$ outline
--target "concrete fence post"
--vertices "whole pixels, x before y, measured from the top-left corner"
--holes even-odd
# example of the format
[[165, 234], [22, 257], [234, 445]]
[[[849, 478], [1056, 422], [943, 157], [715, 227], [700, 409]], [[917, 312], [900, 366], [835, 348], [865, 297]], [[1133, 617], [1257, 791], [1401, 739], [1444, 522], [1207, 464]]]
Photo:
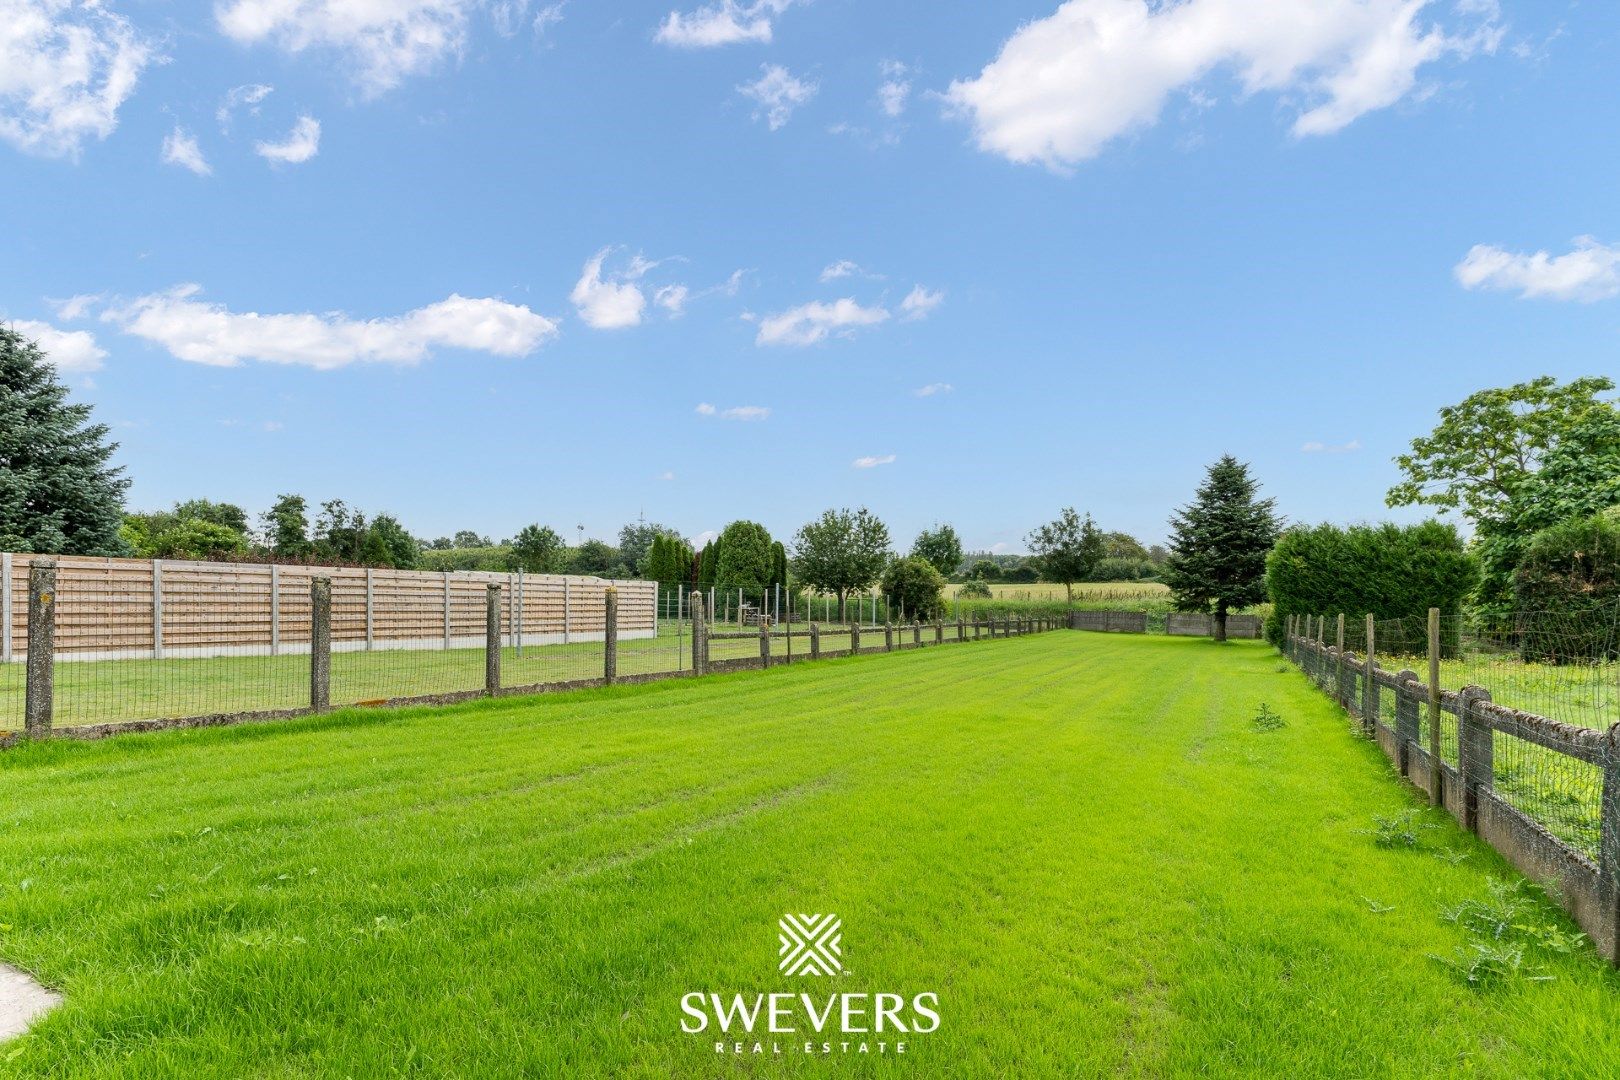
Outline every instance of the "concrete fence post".
[[604, 681], [610, 685], [616, 680], [617, 671], [618, 589], [612, 585], [604, 590]]
[[1459, 690], [1458, 764], [1463, 787], [1463, 823], [1470, 832], [1478, 833], [1479, 791], [1492, 787], [1494, 776], [1494, 730], [1490, 723], [1482, 719], [1474, 710], [1477, 705], [1491, 700], [1491, 694], [1483, 688], [1470, 685]]
[[818, 623], [812, 622], [809, 625], [810, 657], [813, 661], [820, 658], [821, 649], [820, 632], [820, 627]]
[[1443, 798], [1443, 782], [1440, 723], [1441, 719], [1439, 674], [1440, 652], [1440, 610], [1431, 606], [1428, 615], [1428, 737], [1431, 771], [1431, 780], [1429, 794], [1431, 805], [1441, 805]]
[[311, 579], [310, 682], [310, 709], [315, 712], [325, 712], [330, 706], [331, 630], [332, 585], [329, 577], [317, 576]]
[[884, 648], [886, 652], [893, 652], [895, 647], [894, 627], [891, 622], [886, 621], [884, 625]]
[[942, 618], [936, 618], [934, 626], [934, 632], [935, 644], [939, 645], [943, 644], [944, 624]]
[[1416, 673], [1408, 668], [1396, 674], [1396, 728], [1399, 770], [1402, 776], [1410, 775], [1410, 750], [1418, 742], [1420, 707], [1417, 692], [1418, 677]]
[[852, 654], [858, 654], [861, 647], [861, 630], [859, 622], [851, 624], [850, 628], [851, 638], [851, 648]]
[[25, 733], [30, 738], [48, 738], [52, 728], [54, 696], [54, 651], [57, 569], [53, 560], [31, 560], [29, 573], [26, 680], [25, 695]]
[[770, 634], [766, 620], [762, 615], [759, 626], [759, 652], [762, 668], [768, 667], [770, 663], [771, 649]]
[[966, 623], [964, 614], [959, 610], [957, 614], [957, 628], [958, 632], [957, 641], [960, 642], [966, 639], [967, 635], [966, 630]]
[[692, 621], [692, 669], [695, 675], [701, 676], [708, 674], [708, 638], [703, 593], [694, 589], [689, 596], [689, 609]]
[[1600, 799], [1599, 891], [1603, 917], [1610, 927], [1610, 940], [1604, 956], [1611, 962], [1620, 966], [1620, 722], [1609, 728], [1605, 741], [1606, 750]]
[[913, 635], [913, 646], [918, 647], [922, 645], [921, 630], [921, 624], [915, 618], [912, 625]]
[[500, 690], [501, 681], [501, 586], [494, 582], [486, 584], [485, 666], [485, 693], [493, 697]]

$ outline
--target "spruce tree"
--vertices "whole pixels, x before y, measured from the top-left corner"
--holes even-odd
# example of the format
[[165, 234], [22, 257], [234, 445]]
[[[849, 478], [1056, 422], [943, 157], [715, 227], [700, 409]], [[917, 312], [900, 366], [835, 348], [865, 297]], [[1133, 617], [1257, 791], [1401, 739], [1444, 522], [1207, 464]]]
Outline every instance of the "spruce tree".
[[1206, 479], [1197, 489], [1193, 503], [1172, 515], [1171, 554], [1163, 574], [1178, 609], [1211, 613], [1215, 621], [1215, 641], [1225, 641], [1227, 613], [1265, 600], [1266, 559], [1281, 530], [1272, 499], [1256, 499], [1259, 483], [1249, 476], [1247, 465], [1227, 454], [1209, 468]]
[[108, 464], [118, 444], [107, 441], [108, 426], [90, 422], [91, 406], [68, 402], [68, 391], [36, 343], [0, 324], [0, 550], [24, 553], [110, 555], [128, 554], [119, 532], [123, 519], [123, 497], [128, 485], [121, 468]]

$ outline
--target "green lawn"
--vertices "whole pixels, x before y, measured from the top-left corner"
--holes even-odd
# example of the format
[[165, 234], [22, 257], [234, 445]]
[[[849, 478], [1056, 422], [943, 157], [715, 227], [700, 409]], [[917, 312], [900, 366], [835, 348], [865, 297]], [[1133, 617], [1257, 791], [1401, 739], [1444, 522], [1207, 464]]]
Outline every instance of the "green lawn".
[[[712, 678], [438, 709], [358, 711], [276, 724], [26, 747], [0, 755], [0, 955], [66, 992], [66, 1004], [0, 1055], [0, 1074], [74, 1076], [726, 1076], [1609, 1075], [1620, 1056], [1620, 979], [1589, 951], [1553, 948], [1570, 925], [1542, 900], [1515, 914], [1507, 941], [1540, 976], [1475, 987], [1437, 960], [1480, 939], [1445, 913], [1463, 900], [1487, 900], [1505, 865], [1438, 815], [1413, 846], [1379, 846], [1373, 818], [1417, 805], [1327, 699], [1262, 643], [1056, 633]], [[713, 1036], [681, 1033], [684, 993], [937, 992], [940, 1029], [907, 1037], [907, 1055], [802, 1054], [803, 1035], [779, 1037], [783, 1055], [716, 1055]], [[776, 972], [777, 918], [800, 910], [842, 917], [844, 976], [794, 979]], [[1250, 722], [1264, 702], [1287, 723], [1269, 732]]]

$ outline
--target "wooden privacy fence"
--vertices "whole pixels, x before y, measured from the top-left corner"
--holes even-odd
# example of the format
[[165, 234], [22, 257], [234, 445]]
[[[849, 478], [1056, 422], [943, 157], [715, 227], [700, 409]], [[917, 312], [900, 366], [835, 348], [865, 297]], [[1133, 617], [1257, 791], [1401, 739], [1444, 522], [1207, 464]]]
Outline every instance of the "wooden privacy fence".
[[1489, 691], [1477, 685], [1448, 690], [1439, 685], [1441, 650], [1438, 609], [1430, 611], [1426, 681], [1414, 670], [1389, 671], [1378, 664], [1375, 622], [1367, 616], [1363, 656], [1345, 649], [1345, 618], [1337, 616], [1330, 636], [1327, 616], [1287, 616], [1283, 652], [1354, 717], [1403, 775], [1526, 875], [1544, 884], [1613, 964], [1620, 961], [1620, 723], [1599, 732], [1493, 703]]
[[[310, 651], [310, 583], [317, 577], [329, 579], [332, 587], [332, 647], [334, 651], [481, 647], [484, 642], [486, 593], [490, 584], [501, 585], [500, 626], [508, 645], [601, 641], [605, 626], [605, 592], [610, 585], [619, 589], [619, 636], [625, 639], [655, 635], [657, 584], [647, 581], [614, 581], [584, 576], [478, 572], [432, 572], [357, 568], [56, 556], [55, 656], [60, 661], [290, 654]], [[27, 651], [28, 565], [37, 555], [0, 554], [0, 662], [21, 661]]]

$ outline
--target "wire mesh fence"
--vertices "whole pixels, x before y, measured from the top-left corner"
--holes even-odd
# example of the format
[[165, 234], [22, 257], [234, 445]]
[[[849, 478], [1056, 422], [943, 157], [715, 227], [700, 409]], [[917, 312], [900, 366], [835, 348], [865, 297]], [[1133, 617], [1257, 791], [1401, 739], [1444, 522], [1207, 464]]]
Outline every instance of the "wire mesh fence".
[[1620, 958], [1620, 905], [1615, 901], [1620, 862], [1620, 605], [1578, 613], [1523, 614], [1499, 625], [1433, 612], [1429, 619], [1348, 620], [1321, 616], [1288, 616], [1284, 650], [1314, 682], [1360, 720], [1407, 777], [1529, 873], [1553, 884], [1568, 906], [1612, 958]]
[[[270, 567], [101, 560], [51, 580], [53, 645], [48, 652], [53, 727], [200, 720], [538, 689], [622, 678], [687, 674], [706, 664], [778, 664], [824, 655], [906, 649], [1033, 630], [1054, 620], [900, 621], [903, 608], [872, 595], [846, 596], [840, 621], [838, 600], [767, 586], [715, 586], [702, 593], [645, 583], [569, 578], [561, 587], [516, 575], [406, 575], [342, 568], [327, 576]], [[0, 730], [21, 730], [28, 721], [26, 664], [0, 663]], [[14, 658], [25, 658], [28, 650], [26, 617], [10, 626]], [[16, 599], [26, 611], [31, 588], [25, 568]]]

